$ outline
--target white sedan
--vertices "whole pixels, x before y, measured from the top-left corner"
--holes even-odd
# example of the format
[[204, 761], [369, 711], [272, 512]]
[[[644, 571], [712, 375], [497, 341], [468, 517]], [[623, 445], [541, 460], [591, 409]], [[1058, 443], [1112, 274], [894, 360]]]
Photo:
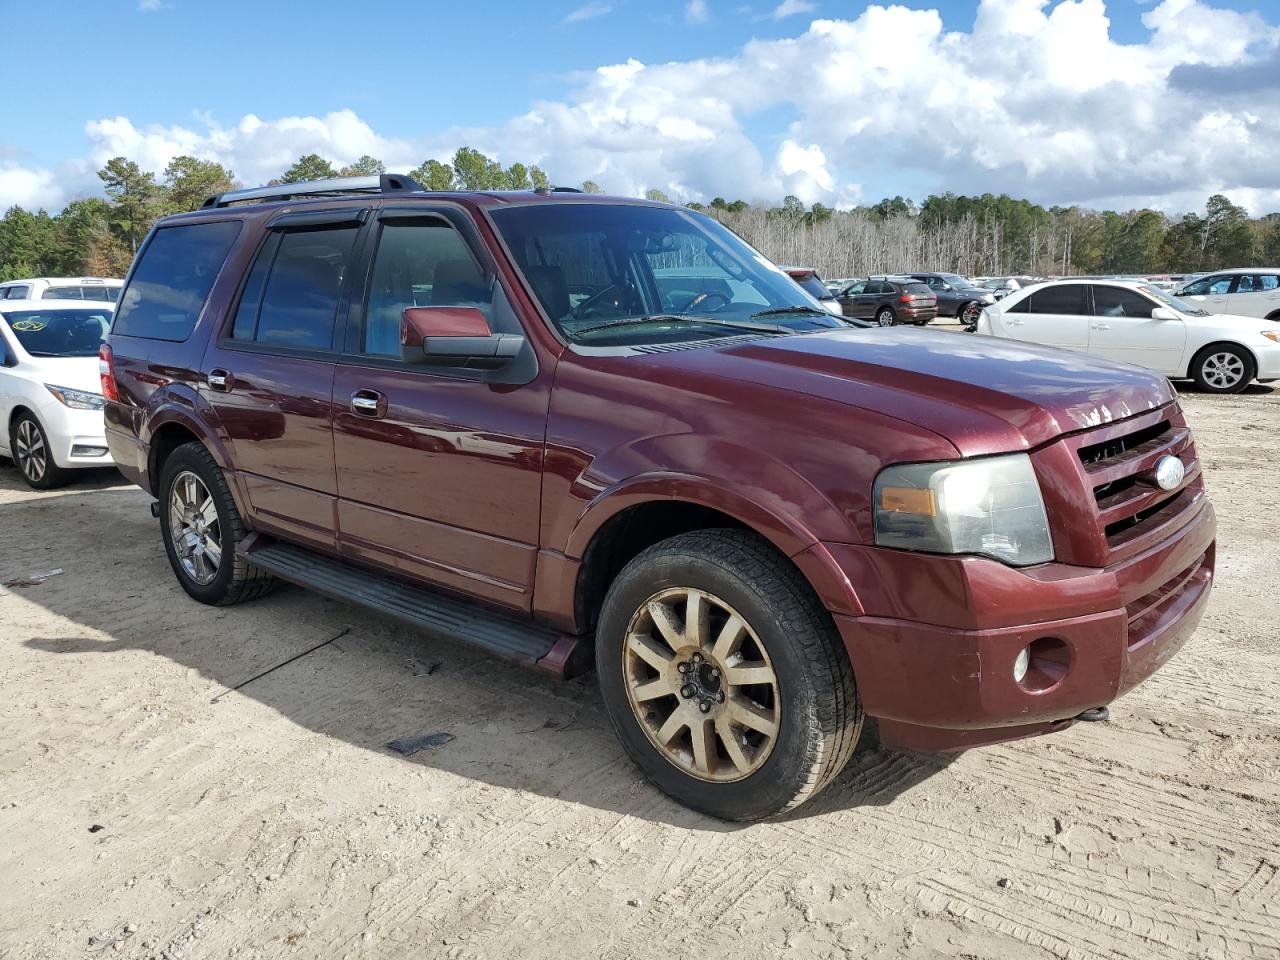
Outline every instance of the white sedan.
[[111, 303], [87, 304], [83, 301], [32, 300], [0, 301], [0, 455], [13, 459], [28, 485], [45, 490], [65, 481], [73, 468], [112, 466], [105, 437], [98, 354], [111, 323]]
[[1045, 283], [1010, 293], [1006, 298], [982, 310], [976, 333], [1060, 347], [1152, 368], [1172, 378], [1192, 378], [1206, 392], [1237, 393], [1255, 379], [1265, 382], [1280, 378], [1280, 325], [1254, 318], [1207, 313], [1144, 282], [1112, 280], [1065, 280]]

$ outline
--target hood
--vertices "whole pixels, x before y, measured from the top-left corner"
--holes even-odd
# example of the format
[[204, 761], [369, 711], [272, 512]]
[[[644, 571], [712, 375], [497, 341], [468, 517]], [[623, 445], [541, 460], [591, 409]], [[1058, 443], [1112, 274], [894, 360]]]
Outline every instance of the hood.
[[1206, 316], [1187, 315], [1187, 324], [1209, 326], [1220, 330], [1225, 329], [1239, 332], [1243, 334], [1257, 334], [1265, 330], [1280, 327], [1275, 321], [1263, 318], [1240, 315], [1224, 314], [1211, 314]]
[[765, 339], [719, 349], [688, 350], [666, 356], [665, 361], [699, 367], [699, 373], [781, 388], [850, 406], [864, 408], [922, 427], [948, 439], [965, 457], [1029, 449], [1061, 435], [1133, 416], [1168, 403], [1176, 396], [1167, 379], [1142, 368], [1067, 351], [966, 334], [903, 328], [842, 330]]
[[22, 367], [31, 379], [58, 386], [99, 394], [102, 390], [99, 372], [99, 362], [97, 357], [27, 357], [23, 359]]

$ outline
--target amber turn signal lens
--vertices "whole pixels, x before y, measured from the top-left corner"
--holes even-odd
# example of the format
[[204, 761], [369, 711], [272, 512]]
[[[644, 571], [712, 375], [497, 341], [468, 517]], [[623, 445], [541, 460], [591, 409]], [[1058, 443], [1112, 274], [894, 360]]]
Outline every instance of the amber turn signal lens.
[[884, 487], [881, 491], [881, 510], [890, 513], [903, 513], [928, 516], [938, 516], [934, 490], [926, 488]]

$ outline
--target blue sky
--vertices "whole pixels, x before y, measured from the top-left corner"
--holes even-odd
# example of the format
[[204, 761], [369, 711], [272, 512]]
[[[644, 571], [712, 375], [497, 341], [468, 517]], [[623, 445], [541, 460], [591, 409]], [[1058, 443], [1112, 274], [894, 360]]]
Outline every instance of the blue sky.
[[[982, 0], [918, 0], [887, 11], [885, 5], [835, 0], [574, 0], [546, 3], [414, 3], [357, 5], [321, 0], [300, 4], [181, 0], [3, 0], [6, 77], [23, 78], [20, 95], [6, 97], [6, 128], [0, 131], [0, 204], [28, 199], [50, 204], [93, 189], [92, 170], [107, 150], [133, 147], [160, 168], [165, 150], [200, 153], [226, 161], [246, 180], [262, 177], [289, 142], [333, 156], [362, 145], [402, 168], [469, 142], [508, 158], [538, 161], [563, 183], [591, 176], [621, 193], [654, 186], [691, 197], [718, 193], [764, 199], [783, 190], [844, 205], [890, 194], [1006, 188], [1045, 201], [1186, 203], [1200, 190], [1233, 187], [1252, 204], [1280, 199], [1280, 183], [1224, 167], [1213, 155], [1180, 158], [1188, 176], [1134, 176], [1133, 143], [1108, 126], [1108, 150], [1087, 158], [1078, 184], [1062, 157], [1049, 163], [1023, 144], [993, 143], [1013, 129], [1042, 139], [1042, 153], [1076, 149], [1064, 130], [1088, 138], [1088, 114], [1127, 95], [1142, 97], [1148, 112], [1183, 110], [1188, 102], [1169, 77], [1180, 67], [1222, 71], [1267, 61], [1280, 41], [1275, 0]], [[1111, 93], [1079, 82], [1066, 70], [1038, 72], [1073, 43], [1080, 51], [1080, 73], [1105, 70]], [[1280, 135], [1265, 116], [1244, 133], [1253, 141]], [[600, 70], [633, 61], [645, 66], [622, 78]], [[948, 159], [956, 145], [981, 138], [992, 153], [962, 149]], [[237, 127], [248, 114], [270, 127], [250, 133]], [[1201, 124], [1212, 112], [1192, 97], [1193, 120]], [[1081, 38], [1097, 38], [1101, 21], [1107, 43], [1080, 49]], [[1221, 150], [1240, 149], [1240, 131], [1231, 131]], [[1155, 10], [1165, 23], [1163, 32], [1143, 22]], [[769, 87], [740, 93], [767, 74]], [[814, 21], [842, 25], [823, 33]], [[1252, 38], [1223, 45], [1218, 36]], [[287, 118], [306, 120], [292, 133]], [[1135, 119], [1123, 108], [1120, 127]]]

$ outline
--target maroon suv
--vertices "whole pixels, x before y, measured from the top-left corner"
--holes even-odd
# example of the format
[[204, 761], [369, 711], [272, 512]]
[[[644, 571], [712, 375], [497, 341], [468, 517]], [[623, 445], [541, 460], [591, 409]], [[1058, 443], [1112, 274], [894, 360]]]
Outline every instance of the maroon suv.
[[850, 329], [717, 221], [677, 206], [572, 193], [432, 194], [399, 177], [239, 190], [157, 224], [133, 264], [101, 363], [109, 445], [120, 470], [156, 497], [164, 546], [179, 583], [197, 601], [224, 605], [260, 596], [279, 577], [562, 677], [595, 664], [606, 710], [626, 750], [653, 781], [686, 804], [725, 818], [761, 818], [795, 806], [831, 782], [851, 756], [867, 713], [890, 748], [952, 750], [1062, 729], [1117, 697], [1167, 661], [1196, 628], [1212, 583], [1215, 524], [1191, 435], [1167, 380], [1135, 367], [1003, 341], [974, 342], [942, 331]]

